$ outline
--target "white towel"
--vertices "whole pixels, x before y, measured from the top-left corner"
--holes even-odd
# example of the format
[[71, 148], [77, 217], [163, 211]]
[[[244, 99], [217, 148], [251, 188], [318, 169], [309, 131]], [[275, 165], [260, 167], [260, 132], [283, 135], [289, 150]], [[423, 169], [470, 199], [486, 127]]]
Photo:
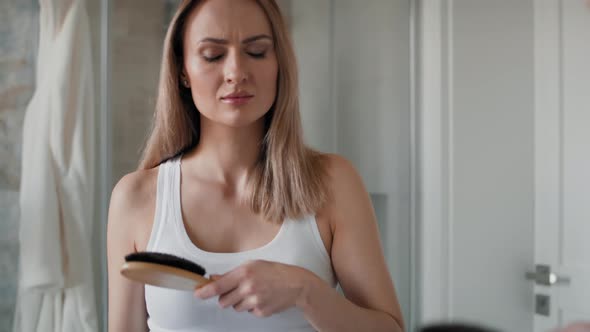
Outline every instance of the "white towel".
[[26, 111], [23, 130], [22, 169], [20, 195], [20, 250], [19, 285], [14, 330], [20, 332], [45, 331], [97, 331], [97, 326], [92, 261], [91, 234], [94, 212], [93, 196], [94, 174], [94, 121], [95, 113], [90, 30], [84, 0], [40, 0], [40, 35], [37, 68], [37, 87]]

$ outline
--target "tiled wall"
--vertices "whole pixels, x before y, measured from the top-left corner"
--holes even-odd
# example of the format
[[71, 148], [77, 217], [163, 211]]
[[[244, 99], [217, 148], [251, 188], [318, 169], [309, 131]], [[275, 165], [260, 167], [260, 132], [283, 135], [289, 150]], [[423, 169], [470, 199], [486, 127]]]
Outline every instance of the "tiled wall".
[[18, 209], [14, 207], [18, 206], [18, 191], [0, 190], [0, 332], [10, 331], [13, 318], [17, 287], [18, 255]]
[[17, 1], [0, 1], [0, 332], [11, 330], [16, 297], [18, 256], [18, 192], [20, 180], [20, 169], [22, 142], [22, 127], [25, 109], [34, 89], [34, 57], [36, 45], [38, 23], [38, 2], [33, 0], [21, 0]]
[[112, 177], [113, 185], [124, 175], [136, 169], [144, 143], [151, 127], [157, 93], [157, 88], [164, 37], [169, 20], [176, 7], [178, 0], [157, 1], [133, 0], [118, 0], [112, 2], [113, 6], [112, 22], [113, 26], [112, 39], [112, 73], [111, 77], [112, 105], [112, 135], [113, 149], [112, 153], [113, 163]]

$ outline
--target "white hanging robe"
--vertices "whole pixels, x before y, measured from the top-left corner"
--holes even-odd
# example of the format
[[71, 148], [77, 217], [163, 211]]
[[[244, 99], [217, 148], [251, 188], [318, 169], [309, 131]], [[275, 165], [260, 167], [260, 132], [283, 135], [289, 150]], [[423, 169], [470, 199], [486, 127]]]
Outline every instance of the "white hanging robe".
[[36, 90], [26, 110], [23, 128], [22, 164], [20, 198], [20, 227], [19, 234], [20, 246], [19, 289], [14, 324], [14, 332], [74, 332], [97, 331], [96, 307], [92, 263], [92, 245], [91, 236], [94, 213], [94, 148], [95, 140], [94, 121], [95, 113], [90, 30], [84, 0], [40, 0], [40, 34], [36, 76]]

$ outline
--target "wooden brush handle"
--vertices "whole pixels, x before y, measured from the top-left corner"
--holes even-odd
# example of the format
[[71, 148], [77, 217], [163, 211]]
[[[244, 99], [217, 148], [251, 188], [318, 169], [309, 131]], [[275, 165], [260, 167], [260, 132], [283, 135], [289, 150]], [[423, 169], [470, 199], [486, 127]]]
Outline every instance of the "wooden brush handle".
[[166, 265], [144, 262], [125, 262], [121, 269], [121, 274], [127, 278], [139, 282], [155, 286], [180, 290], [193, 291], [212, 281], [210, 279], [195, 273], [178, 268], [172, 267]]

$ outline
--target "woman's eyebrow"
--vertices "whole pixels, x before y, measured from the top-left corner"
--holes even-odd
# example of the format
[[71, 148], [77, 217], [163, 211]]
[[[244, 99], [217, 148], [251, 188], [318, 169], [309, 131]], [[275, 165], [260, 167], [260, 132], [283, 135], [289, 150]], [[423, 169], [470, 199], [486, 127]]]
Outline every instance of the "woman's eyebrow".
[[[267, 39], [271, 41], [273, 40], [270, 36], [263, 34], [262, 34], [254, 36], [243, 39], [242, 44], [246, 44], [263, 39]], [[199, 41], [199, 43], [203, 43], [208, 42], [217, 44], [226, 45], [229, 43], [228, 40], [216, 38], [208, 37], [206, 37]]]

